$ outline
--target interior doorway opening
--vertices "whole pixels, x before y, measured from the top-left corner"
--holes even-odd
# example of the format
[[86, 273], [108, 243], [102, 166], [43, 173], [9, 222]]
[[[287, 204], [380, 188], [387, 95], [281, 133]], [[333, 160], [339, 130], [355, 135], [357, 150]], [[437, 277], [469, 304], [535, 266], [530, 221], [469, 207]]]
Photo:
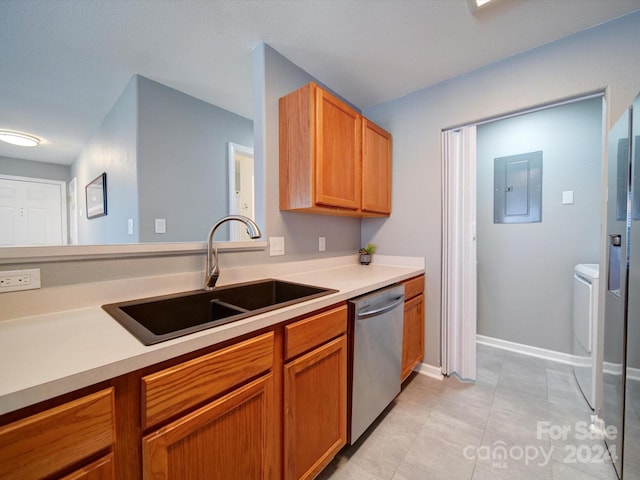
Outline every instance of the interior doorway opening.
[[[518, 350], [522, 345], [524, 353], [556, 352], [562, 360], [570, 359], [573, 335], [571, 309], [573, 267], [578, 263], [599, 263], [602, 239], [600, 227], [604, 213], [602, 186], [604, 122], [604, 92], [599, 92], [442, 131], [443, 191], [442, 351], [442, 373], [471, 381], [475, 380], [475, 341], [488, 342], [497, 339], [493, 346]], [[498, 157], [542, 151], [542, 215], [540, 223], [512, 224], [495, 222], [495, 162]], [[568, 119], [585, 105], [592, 108], [590, 132], [586, 135], [579, 124]], [[557, 145], [544, 139], [543, 130], [554, 132]], [[586, 164], [584, 150], [590, 155], [588, 181], [583, 181]], [[582, 220], [579, 228], [568, 223], [570, 218], [579, 216]], [[546, 118], [562, 111], [557, 120]], [[554, 287], [558, 280], [563, 284], [561, 290]], [[559, 327], [554, 316], [563, 320]], [[505, 188], [501, 195], [510, 193]]]

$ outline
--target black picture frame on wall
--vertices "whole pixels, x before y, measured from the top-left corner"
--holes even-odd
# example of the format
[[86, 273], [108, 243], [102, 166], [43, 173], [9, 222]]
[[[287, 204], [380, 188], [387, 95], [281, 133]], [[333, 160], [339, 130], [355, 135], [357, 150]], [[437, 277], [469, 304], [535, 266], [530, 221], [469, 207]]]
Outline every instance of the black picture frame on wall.
[[87, 218], [91, 219], [107, 215], [107, 179], [106, 172], [104, 172], [85, 186], [86, 199], [86, 210]]

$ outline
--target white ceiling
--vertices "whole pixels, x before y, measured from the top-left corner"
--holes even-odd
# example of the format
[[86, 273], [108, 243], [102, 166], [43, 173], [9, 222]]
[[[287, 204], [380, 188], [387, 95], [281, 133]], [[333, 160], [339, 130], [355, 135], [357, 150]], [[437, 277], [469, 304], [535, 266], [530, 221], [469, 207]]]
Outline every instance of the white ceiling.
[[31, 149], [0, 145], [0, 155], [69, 164], [84, 143], [91, 137], [133, 74], [139, 74], [247, 117], [252, 118], [251, 75], [251, 49], [262, 40], [360, 108], [385, 102], [640, 9], [640, 0], [502, 0], [473, 16], [464, 0], [124, 0], [0, 0], [0, 127], [26, 131], [44, 138], [44, 145]]

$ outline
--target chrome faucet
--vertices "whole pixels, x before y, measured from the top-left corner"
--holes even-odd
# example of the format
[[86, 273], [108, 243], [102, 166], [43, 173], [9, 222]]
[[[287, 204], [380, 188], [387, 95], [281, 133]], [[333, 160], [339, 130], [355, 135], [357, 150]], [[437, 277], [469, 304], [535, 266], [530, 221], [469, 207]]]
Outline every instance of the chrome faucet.
[[217, 247], [213, 247], [213, 238], [216, 230], [223, 223], [235, 220], [244, 223], [247, 228], [247, 232], [251, 239], [256, 239], [261, 237], [261, 233], [259, 228], [255, 222], [249, 218], [241, 215], [230, 215], [224, 217], [215, 223], [208, 236], [207, 249], [207, 264], [205, 272], [205, 290], [213, 290], [217, 281], [220, 272], [218, 264], [218, 258]]

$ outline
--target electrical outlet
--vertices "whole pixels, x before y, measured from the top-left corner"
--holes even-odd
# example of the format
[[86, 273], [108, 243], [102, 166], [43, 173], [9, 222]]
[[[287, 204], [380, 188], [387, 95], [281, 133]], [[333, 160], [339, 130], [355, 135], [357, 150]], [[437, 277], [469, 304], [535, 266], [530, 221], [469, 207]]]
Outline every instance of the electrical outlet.
[[324, 252], [326, 249], [326, 237], [319, 237], [319, 250], [320, 252]]
[[36, 289], [40, 289], [40, 269], [28, 269], [24, 270], [0, 271], [0, 293], [22, 290]]

